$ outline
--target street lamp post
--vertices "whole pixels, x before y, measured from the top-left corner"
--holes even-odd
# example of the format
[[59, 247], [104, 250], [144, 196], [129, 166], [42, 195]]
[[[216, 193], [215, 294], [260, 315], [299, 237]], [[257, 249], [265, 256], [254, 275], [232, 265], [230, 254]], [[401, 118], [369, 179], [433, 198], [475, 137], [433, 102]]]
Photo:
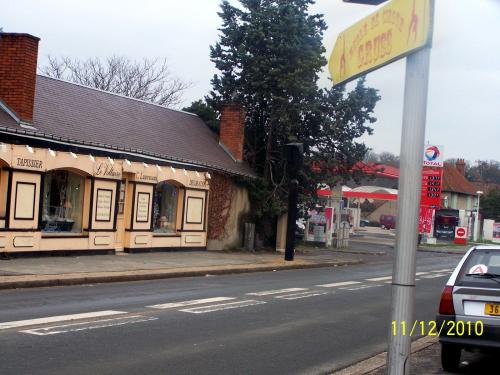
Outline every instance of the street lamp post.
[[480, 211], [480, 198], [483, 193], [483, 191], [479, 191], [480, 190], [476, 191], [476, 193], [478, 196], [477, 206], [475, 222], [474, 228], [473, 239], [475, 241], [477, 241], [479, 235], [480, 223], [479, 213]]

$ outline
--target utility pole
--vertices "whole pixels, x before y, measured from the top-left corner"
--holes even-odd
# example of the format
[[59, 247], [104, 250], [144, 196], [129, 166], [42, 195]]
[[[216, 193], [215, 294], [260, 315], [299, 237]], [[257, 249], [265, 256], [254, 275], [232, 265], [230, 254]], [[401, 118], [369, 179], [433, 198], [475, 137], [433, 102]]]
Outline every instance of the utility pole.
[[298, 207], [297, 208], [298, 198], [298, 181], [297, 179], [298, 173], [301, 168], [303, 160], [303, 143], [291, 143], [286, 145], [285, 145], [287, 165], [287, 170], [289, 181], [288, 210], [287, 225], [286, 235], [285, 258], [286, 261], [293, 261], [294, 257], [294, 253], [295, 231]]

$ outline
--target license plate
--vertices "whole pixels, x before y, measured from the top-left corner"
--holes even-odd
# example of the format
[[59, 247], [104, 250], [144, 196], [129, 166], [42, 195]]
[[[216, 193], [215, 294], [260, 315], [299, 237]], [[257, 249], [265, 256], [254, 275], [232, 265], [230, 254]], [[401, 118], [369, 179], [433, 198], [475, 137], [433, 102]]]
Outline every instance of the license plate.
[[486, 303], [484, 312], [487, 316], [488, 315], [500, 316], [500, 304], [498, 304]]

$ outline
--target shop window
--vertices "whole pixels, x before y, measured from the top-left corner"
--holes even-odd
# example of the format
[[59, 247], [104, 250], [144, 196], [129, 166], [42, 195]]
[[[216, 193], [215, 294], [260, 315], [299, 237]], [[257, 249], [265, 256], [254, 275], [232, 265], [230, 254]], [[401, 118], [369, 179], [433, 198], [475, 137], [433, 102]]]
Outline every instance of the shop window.
[[42, 218], [41, 228], [45, 232], [82, 232], [84, 189], [84, 178], [78, 174], [63, 170], [58, 170], [45, 173], [43, 195]]
[[174, 185], [164, 182], [157, 184], [153, 209], [153, 227], [155, 232], [164, 233], [176, 233], [176, 220], [178, 196], [178, 188]]

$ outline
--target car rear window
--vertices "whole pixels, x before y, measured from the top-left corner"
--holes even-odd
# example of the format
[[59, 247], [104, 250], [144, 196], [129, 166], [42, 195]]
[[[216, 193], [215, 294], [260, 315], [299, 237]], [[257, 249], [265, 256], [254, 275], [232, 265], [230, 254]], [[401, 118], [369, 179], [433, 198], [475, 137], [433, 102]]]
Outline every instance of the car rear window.
[[485, 272], [492, 274], [500, 275], [500, 249], [493, 249], [477, 249], [473, 250], [465, 262], [457, 278], [457, 285], [473, 285], [480, 286], [484, 284], [490, 285], [495, 284], [500, 287], [500, 277], [488, 278], [473, 276]]

